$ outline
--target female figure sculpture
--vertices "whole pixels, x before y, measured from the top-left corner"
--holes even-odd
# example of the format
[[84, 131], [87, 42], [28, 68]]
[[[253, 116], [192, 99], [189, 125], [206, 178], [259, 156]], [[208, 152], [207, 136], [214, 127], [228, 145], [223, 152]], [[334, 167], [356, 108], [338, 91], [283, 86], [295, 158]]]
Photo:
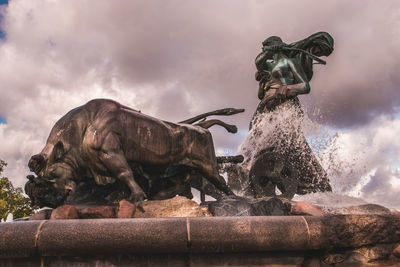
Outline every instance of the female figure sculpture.
[[245, 156], [245, 168], [249, 171], [250, 185], [256, 197], [268, 195], [275, 195], [275, 187], [279, 188], [283, 196], [290, 198], [296, 193], [301, 194], [319, 191], [331, 191], [327, 175], [310, 148], [301, 129], [301, 120], [303, 113], [297, 96], [301, 94], [307, 94], [311, 91], [309, 83], [313, 74], [313, 63], [326, 64], [319, 56], [328, 56], [333, 50], [333, 39], [327, 32], [319, 32], [301, 41], [290, 44], [284, 44], [280, 37], [274, 36], [267, 38], [263, 43], [262, 51], [256, 58], [255, 63], [257, 68], [256, 79], [259, 83], [258, 98], [261, 100], [250, 124], [250, 131], [246, 146], [251, 147], [257, 147], [256, 151], [250, 152], [242, 148], [242, 152]]
[[301, 41], [287, 45], [277, 36], [272, 36], [266, 39], [263, 43], [262, 53], [257, 56], [255, 62], [257, 68], [256, 79], [259, 83], [259, 87], [258, 96], [261, 101], [256, 112], [261, 112], [270, 111], [280, 104], [289, 100], [293, 103], [299, 104], [297, 97], [298, 94], [306, 94], [310, 92], [310, 87], [309, 82], [313, 75], [313, 60], [317, 61], [317, 64], [326, 64], [326, 62], [317, 56], [328, 56], [333, 50], [333, 39], [327, 32], [319, 32]]
[[291, 100], [294, 103], [298, 104], [298, 99], [295, 97], [299, 94], [305, 94], [309, 93], [310, 89], [309, 83], [304, 72], [295, 60], [290, 59], [287, 54], [283, 52], [284, 45], [280, 37], [273, 36], [266, 39], [263, 43], [263, 52], [257, 56], [255, 61], [257, 69], [256, 76], [256, 80], [260, 81], [259, 86], [258, 97], [261, 101], [257, 109], [258, 112], [263, 112], [266, 110], [273, 110], [278, 105], [285, 101]]

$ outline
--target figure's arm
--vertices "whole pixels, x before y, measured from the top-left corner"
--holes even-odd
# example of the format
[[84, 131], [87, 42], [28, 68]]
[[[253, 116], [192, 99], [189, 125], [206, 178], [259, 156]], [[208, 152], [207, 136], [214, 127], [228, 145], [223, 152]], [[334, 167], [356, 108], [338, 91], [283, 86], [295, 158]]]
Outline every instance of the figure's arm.
[[255, 60], [255, 64], [258, 71], [261, 71], [267, 68], [269, 67], [267, 66], [266, 65], [266, 60], [272, 58], [273, 52], [274, 51], [267, 50], [265, 51], [264, 51], [257, 56]]
[[259, 84], [258, 97], [261, 101], [262, 100], [265, 94], [265, 86], [266, 80], [270, 80], [270, 76], [271, 64], [266, 60], [272, 57], [272, 52], [270, 51], [264, 51], [258, 55], [255, 60], [256, 68], [257, 66], [257, 71], [255, 75], [255, 79], [260, 82]]
[[258, 95], [258, 97], [261, 101], [264, 97], [265, 93], [264, 87], [264, 83], [260, 83], [259, 86]]
[[299, 94], [308, 94], [310, 91], [310, 86], [305, 74], [301, 66], [295, 62], [291, 60], [289, 60], [289, 65], [291, 69], [295, 79], [297, 82], [296, 84], [288, 85], [286, 87], [286, 96], [291, 97], [297, 96]]

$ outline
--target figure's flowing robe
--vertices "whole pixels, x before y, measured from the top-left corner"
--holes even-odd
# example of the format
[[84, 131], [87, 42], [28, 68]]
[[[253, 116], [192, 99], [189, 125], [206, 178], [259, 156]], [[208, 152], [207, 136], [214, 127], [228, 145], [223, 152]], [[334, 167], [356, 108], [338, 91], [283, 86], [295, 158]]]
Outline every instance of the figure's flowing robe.
[[[251, 165], [246, 167], [249, 171], [252, 165], [256, 163], [257, 159], [261, 159], [261, 153], [275, 153], [277, 156], [266, 157], [270, 160], [276, 158], [276, 162], [275, 166], [283, 164], [292, 170], [293, 175], [297, 177], [299, 183], [297, 193], [302, 194], [319, 191], [331, 191], [328, 179], [327, 174], [312, 151], [301, 129], [301, 123], [303, 116], [303, 112], [297, 97], [285, 99], [276, 99], [274, 89], [269, 89], [265, 94], [256, 111], [250, 124], [250, 131], [249, 135], [254, 134], [254, 138], [259, 138], [257, 131], [264, 131], [269, 123], [268, 129], [270, 138], [265, 138], [263, 142], [257, 142], [257, 149], [259, 153], [251, 153], [253, 158], [249, 158], [244, 161]], [[304, 50], [315, 56], [327, 56], [332, 53], [334, 42], [332, 37], [327, 32], [318, 32], [300, 41], [286, 45], [286, 47]], [[313, 75], [313, 59], [305, 53], [297, 50], [286, 50], [285, 52], [289, 58], [296, 61], [303, 70], [306, 75], [307, 80], [310, 81]], [[256, 75], [256, 79], [261, 81], [261, 78]], [[286, 117], [285, 122], [281, 119]], [[258, 75], [261, 70], [259, 68]], [[257, 127], [260, 129], [253, 129]]]

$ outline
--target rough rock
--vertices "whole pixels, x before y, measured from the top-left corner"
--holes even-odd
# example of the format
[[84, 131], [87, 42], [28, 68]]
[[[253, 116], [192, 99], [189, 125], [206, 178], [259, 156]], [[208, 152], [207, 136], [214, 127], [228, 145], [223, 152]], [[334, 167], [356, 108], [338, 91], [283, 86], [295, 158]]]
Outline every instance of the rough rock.
[[378, 244], [374, 246], [364, 246], [353, 251], [362, 254], [366, 258], [367, 262], [371, 262], [379, 260], [384, 260], [388, 258], [391, 254], [393, 250], [393, 244]]
[[33, 215], [29, 217], [29, 220], [48, 220], [50, 217], [53, 210], [51, 209], [43, 209], [39, 211]]
[[344, 253], [327, 253], [327, 254], [323, 256], [323, 263], [330, 265], [341, 263], [345, 260], [345, 257]]
[[88, 207], [80, 210], [78, 211], [80, 219], [86, 219], [105, 218], [115, 218], [115, 208], [112, 206], [96, 206], [92, 207]]
[[333, 214], [337, 215], [341, 214], [343, 215], [347, 214], [362, 215], [366, 215], [370, 214], [377, 215], [386, 215], [393, 214], [393, 212], [389, 209], [383, 206], [378, 205], [374, 204], [364, 204], [362, 205], [353, 206], [341, 207], [328, 207], [330, 206], [320, 207], [328, 214]]
[[321, 216], [325, 215], [325, 212], [319, 207], [306, 202], [298, 201], [300, 202], [292, 202], [291, 204], [291, 208], [290, 213], [293, 215], [304, 215], [317, 216]]
[[211, 213], [215, 216], [278, 216], [289, 215], [290, 208], [290, 204], [288, 203], [285, 204], [281, 199], [274, 197], [270, 198], [256, 199], [240, 197], [226, 197], [220, 200], [212, 202], [208, 202], [208, 208]]
[[132, 218], [135, 212], [136, 208], [135, 204], [132, 203], [124, 199], [119, 202], [119, 206], [117, 214], [117, 218]]
[[394, 253], [392, 254], [398, 258], [400, 258], [400, 244], [398, 245], [394, 248], [392, 253]]
[[77, 209], [74, 206], [70, 205], [63, 205], [53, 210], [50, 217], [51, 221], [53, 219], [77, 219], [79, 218]]
[[210, 212], [208, 211], [206, 207], [202, 207], [194, 201], [181, 196], [177, 196], [171, 199], [163, 200], [146, 201], [138, 202], [137, 205], [136, 210], [133, 217], [138, 218], [143, 218], [176, 217], [206, 217], [211, 216]]
[[362, 254], [355, 251], [350, 251], [345, 254], [345, 259], [342, 264], [342, 265], [346, 266], [363, 267], [367, 265], [368, 260], [366, 256]]
[[383, 243], [392, 243], [400, 241], [400, 233], [399, 229], [400, 221], [400, 217], [393, 215], [324, 215], [322, 218], [320, 227], [324, 238], [326, 238], [328, 246], [333, 249], [336, 247], [351, 247], [355, 248], [367, 245]]

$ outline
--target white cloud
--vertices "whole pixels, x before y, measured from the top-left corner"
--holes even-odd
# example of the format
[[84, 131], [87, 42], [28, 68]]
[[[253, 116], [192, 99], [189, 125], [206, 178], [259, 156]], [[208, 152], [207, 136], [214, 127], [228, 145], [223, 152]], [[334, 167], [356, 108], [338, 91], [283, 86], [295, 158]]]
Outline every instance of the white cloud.
[[360, 197], [370, 202], [386, 205], [390, 207], [400, 208], [400, 201], [397, 196], [400, 192], [400, 170], [396, 164], [400, 157], [400, 140], [398, 137], [400, 133], [400, 120], [392, 119], [386, 115], [378, 118], [368, 125], [338, 135], [323, 155], [323, 165], [328, 170], [334, 192]]

